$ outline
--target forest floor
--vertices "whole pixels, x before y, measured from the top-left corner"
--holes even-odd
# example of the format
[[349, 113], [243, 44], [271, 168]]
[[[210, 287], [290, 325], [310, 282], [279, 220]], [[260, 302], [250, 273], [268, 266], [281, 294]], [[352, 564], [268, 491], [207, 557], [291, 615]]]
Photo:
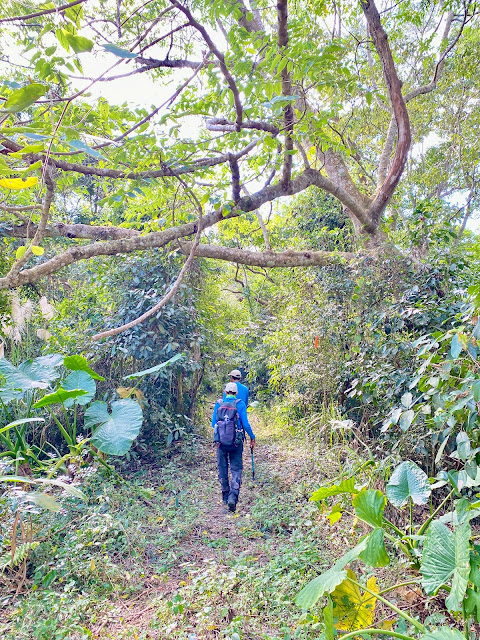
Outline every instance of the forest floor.
[[198, 438], [193, 447], [183, 449], [164, 462], [144, 465], [123, 486], [93, 479], [91, 494], [95, 508], [80, 513], [65, 530], [39, 546], [32, 558], [38, 568], [33, 578], [37, 586], [5, 608], [0, 624], [4, 640], [109, 639], [214, 640], [282, 640], [315, 638], [315, 617], [304, 620], [292, 600], [301, 587], [357, 541], [362, 530], [351, 530], [352, 522], [348, 517], [333, 527], [309, 499], [314, 488], [338, 477], [341, 465], [350, 464], [324, 445], [314, 445], [255, 419], [253, 425], [258, 439], [255, 454], [256, 478], [253, 482], [248, 447], [244, 452], [244, 479], [236, 514], [227, 513], [221, 501], [214, 449], [206, 438]]

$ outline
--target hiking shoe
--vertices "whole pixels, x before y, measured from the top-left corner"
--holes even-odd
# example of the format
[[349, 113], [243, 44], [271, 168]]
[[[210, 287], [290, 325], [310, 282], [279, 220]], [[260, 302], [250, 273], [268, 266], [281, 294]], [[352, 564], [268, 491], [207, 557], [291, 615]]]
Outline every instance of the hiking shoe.
[[228, 500], [229, 492], [222, 492], [222, 500], [225, 505], [229, 504], [228, 503]]
[[229, 509], [231, 512], [235, 512], [236, 510], [236, 501], [234, 497], [230, 497], [228, 500], [227, 504]]

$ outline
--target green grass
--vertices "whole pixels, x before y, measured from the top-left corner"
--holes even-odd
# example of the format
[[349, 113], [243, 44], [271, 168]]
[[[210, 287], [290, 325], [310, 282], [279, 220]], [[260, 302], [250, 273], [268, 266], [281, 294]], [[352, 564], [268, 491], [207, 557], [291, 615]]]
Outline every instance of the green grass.
[[253, 484], [246, 453], [244, 481], [237, 515], [223, 513], [213, 450], [208, 442], [195, 449], [188, 448], [170, 459], [142, 469], [121, 484], [95, 473], [82, 488], [88, 496], [87, 504], [67, 498], [64, 515], [43, 513], [35, 518], [36, 538], [42, 541], [29, 557], [26, 591], [22, 596], [7, 595], [0, 631], [4, 640], [63, 640], [145, 638], [200, 640], [218, 639], [265, 640], [314, 639], [319, 635], [314, 615], [301, 622], [301, 613], [293, 603], [293, 598], [306, 581], [328, 565], [343, 543], [308, 498], [314, 488], [326, 480], [325, 473], [335, 476], [339, 468], [324, 455], [312, 457], [312, 449], [305, 441], [270, 433], [265, 426], [260, 431], [256, 456], [258, 481]]

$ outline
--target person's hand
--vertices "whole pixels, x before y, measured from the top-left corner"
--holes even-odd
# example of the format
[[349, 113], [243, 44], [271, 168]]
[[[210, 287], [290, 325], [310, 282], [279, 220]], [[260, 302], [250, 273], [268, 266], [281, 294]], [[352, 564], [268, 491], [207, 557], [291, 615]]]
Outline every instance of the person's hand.
[[253, 450], [255, 446], [255, 439], [251, 439], [250, 442], [250, 447], [252, 451], [253, 451]]

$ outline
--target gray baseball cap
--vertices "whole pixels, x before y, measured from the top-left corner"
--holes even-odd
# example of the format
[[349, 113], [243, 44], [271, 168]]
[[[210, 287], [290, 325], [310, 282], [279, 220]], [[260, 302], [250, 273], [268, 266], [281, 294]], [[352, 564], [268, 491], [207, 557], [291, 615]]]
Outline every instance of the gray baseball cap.
[[240, 380], [242, 379], [242, 375], [240, 371], [237, 369], [233, 369], [228, 375], [232, 377]]
[[238, 388], [236, 383], [230, 382], [226, 384], [225, 388], [225, 392], [228, 393], [230, 392], [231, 393], [237, 394]]

